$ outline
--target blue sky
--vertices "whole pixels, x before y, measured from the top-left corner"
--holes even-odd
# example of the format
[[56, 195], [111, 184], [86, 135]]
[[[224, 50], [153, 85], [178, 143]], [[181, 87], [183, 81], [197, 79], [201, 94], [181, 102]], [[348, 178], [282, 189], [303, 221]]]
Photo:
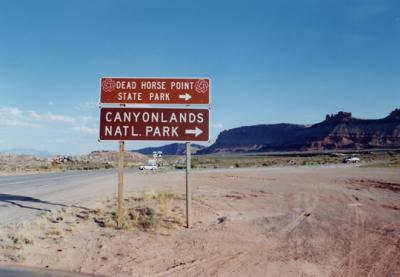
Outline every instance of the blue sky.
[[[354, 0], [198, 1], [130, 0], [62, 1], [0, 0], [0, 149], [19, 147], [47, 150], [56, 153], [73, 154], [84, 153], [97, 149], [117, 149], [117, 143], [97, 143], [99, 77], [104, 76], [167, 76], [198, 77], [209, 76], [212, 80], [212, 141], [222, 129], [262, 123], [315, 123], [321, 121], [327, 113], [333, 113], [343, 110], [362, 118], [381, 118], [400, 105], [400, 2], [396, 0]], [[147, 142], [129, 142], [129, 149], [155, 144]]]

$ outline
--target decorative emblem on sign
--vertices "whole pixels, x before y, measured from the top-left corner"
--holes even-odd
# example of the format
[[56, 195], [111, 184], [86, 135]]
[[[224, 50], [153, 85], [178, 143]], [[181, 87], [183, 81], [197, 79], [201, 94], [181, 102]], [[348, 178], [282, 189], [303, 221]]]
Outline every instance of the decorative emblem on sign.
[[103, 79], [102, 83], [103, 89], [106, 92], [112, 92], [115, 88], [116, 84], [114, 83], [116, 82], [112, 80], [114, 79]]
[[199, 93], [206, 93], [208, 90], [208, 82], [205, 80], [198, 80], [197, 82], [196, 80], [195, 86], [195, 90]]

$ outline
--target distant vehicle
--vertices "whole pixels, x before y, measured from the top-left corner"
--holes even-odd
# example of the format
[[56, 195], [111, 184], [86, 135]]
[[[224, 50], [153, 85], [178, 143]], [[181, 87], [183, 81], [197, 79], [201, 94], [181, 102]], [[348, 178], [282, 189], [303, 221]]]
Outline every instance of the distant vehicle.
[[140, 166], [139, 169], [143, 171], [144, 170], [156, 170], [158, 167], [155, 165], [143, 165], [145, 166]]
[[353, 157], [349, 157], [344, 160], [344, 163], [358, 163], [362, 160], [360, 158], [352, 156]]
[[149, 160], [147, 164], [142, 166], [139, 166], [139, 169], [143, 171], [144, 170], [156, 170], [158, 168], [156, 160], [152, 159], [153, 160]]

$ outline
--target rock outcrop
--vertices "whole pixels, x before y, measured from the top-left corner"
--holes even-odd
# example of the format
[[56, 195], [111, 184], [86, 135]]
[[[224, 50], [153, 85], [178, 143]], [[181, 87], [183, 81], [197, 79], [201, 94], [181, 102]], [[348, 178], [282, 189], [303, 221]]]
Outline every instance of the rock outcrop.
[[215, 143], [209, 147], [199, 151], [198, 154], [203, 154], [223, 152], [257, 152], [280, 151], [340, 150], [349, 149], [393, 148], [400, 148], [400, 109], [397, 109], [388, 116], [382, 119], [360, 119], [353, 117], [351, 113], [343, 112], [333, 115], [327, 115], [325, 120], [312, 126], [288, 124], [261, 125], [241, 127], [222, 132], [218, 137]]

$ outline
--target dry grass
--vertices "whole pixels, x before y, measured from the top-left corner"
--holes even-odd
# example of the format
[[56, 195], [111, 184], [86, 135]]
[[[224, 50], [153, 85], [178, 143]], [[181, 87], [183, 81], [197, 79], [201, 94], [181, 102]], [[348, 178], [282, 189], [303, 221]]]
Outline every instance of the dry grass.
[[184, 197], [182, 194], [172, 191], [162, 191], [160, 192], [150, 191], [128, 194], [124, 202], [125, 214], [124, 222], [120, 229], [117, 226], [117, 214], [116, 216], [117, 204], [115, 198], [109, 199], [99, 203], [97, 209], [89, 209], [73, 207], [65, 208], [48, 213], [42, 213], [38, 219], [28, 224], [16, 225], [0, 231], [0, 262], [6, 262], [11, 261], [20, 262], [24, 260], [17, 254], [28, 246], [33, 244], [38, 245], [55, 243], [56, 245], [62, 244], [65, 238], [78, 235], [80, 231], [89, 228], [104, 228], [109, 230], [103, 230], [111, 233], [121, 231], [137, 231], [170, 236], [173, 230], [183, 226], [184, 214], [183, 215]]
[[23, 249], [24, 246], [33, 244], [33, 239], [29, 238], [26, 236], [18, 232], [9, 231], [1, 235], [0, 236], [0, 249], [7, 250], [18, 250]]
[[[192, 168], [250, 168], [259, 167], [282, 166], [305, 166], [331, 164], [341, 164], [346, 157], [354, 153], [351, 152], [341, 154], [335, 153], [316, 154], [304, 152], [305, 153], [291, 154], [290, 153], [284, 154], [263, 153], [241, 154], [224, 154], [202, 155], [192, 157]], [[398, 163], [396, 165], [395, 161], [399, 161], [400, 157], [400, 152], [394, 150], [391, 151], [359, 152], [358, 155], [363, 162], [367, 163], [383, 161], [392, 162], [391, 167], [400, 167]], [[173, 164], [176, 169], [185, 169], [186, 167], [185, 160], [177, 156], [166, 156], [165, 158], [169, 164]], [[354, 154], [358, 152], [355, 149]]]
[[124, 203], [125, 211], [125, 215], [123, 224], [121, 228], [117, 228], [117, 216], [115, 211], [117, 210], [116, 200], [107, 200], [107, 210], [98, 210], [92, 214], [94, 214], [93, 220], [101, 227], [117, 229], [150, 231], [154, 232], [163, 229], [174, 229], [182, 225], [183, 217], [183, 211], [179, 206], [184, 199], [183, 195], [175, 192], [167, 191], [158, 192], [148, 191], [133, 194], [133, 195], [125, 199]]
[[363, 167], [374, 168], [400, 168], [400, 160], [396, 160], [396, 161], [385, 162], [379, 163], [370, 164]]

